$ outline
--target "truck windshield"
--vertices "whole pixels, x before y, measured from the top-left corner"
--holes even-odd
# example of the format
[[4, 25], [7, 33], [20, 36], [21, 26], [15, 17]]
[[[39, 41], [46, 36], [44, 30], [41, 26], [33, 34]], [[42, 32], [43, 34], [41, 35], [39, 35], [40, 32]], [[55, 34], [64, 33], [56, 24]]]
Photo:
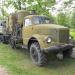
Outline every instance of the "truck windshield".
[[54, 22], [48, 18], [49, 17], [41, 16], [34, 16], [32, 19], [33, 23], [36, 24], [52, 24]]

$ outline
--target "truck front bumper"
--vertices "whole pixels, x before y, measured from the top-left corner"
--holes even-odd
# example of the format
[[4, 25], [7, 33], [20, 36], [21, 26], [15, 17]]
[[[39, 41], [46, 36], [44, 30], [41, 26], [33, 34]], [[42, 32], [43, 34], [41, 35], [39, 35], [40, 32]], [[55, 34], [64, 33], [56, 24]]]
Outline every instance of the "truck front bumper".
[[62, 51], [69, 50], [75, 47], [74, 45], [68, 44], [66, 45], [58, 45], [47, 48], [43, 49], [45, 52], [58, 52]]

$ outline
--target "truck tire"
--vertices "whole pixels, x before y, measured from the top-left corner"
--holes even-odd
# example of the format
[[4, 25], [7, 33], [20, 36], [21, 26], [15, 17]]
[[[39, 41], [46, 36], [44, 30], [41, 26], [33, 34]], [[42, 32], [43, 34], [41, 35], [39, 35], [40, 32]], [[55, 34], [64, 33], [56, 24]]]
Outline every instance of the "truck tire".
[[45, 66], [47, 63], [47, 57], [44, 52], [42, 52], [38, 43], [39, 42], [34, 42], [36, 43], [32, 43], [30, 47], [30, 55], [33, 62], [35, 64], [39, 66]]
[[70, 50], [63, 51], [63, 54], [64, 58], [70, 58], [72, 54], [73, 50], [74, 49], [68, 49]]

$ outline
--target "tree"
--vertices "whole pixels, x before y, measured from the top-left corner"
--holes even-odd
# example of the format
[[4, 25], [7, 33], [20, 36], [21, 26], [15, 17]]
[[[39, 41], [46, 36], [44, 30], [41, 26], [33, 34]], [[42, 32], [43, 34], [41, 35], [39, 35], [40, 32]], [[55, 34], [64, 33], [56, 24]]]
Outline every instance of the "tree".
[[60, 12], [57, 16], [57, 24], [64, 25], [66, 25], [66, 15], [64, 13]]
[[12, 5], [15, 9], [20, 10], [22, 9], [22, 5], [26, 6], [25, 5], [26, 0], [8, 0], [7, 3], [8, 1], [8, 6]]
[[[3, 0], [2, 6], [3, 6], [2, 11], [3, 15], [3, 16], [7, 16], [5, 15], [6, 13], [5, 9], [3, 9], [4, 8], [8, 8], [7, 9], [11, 6], [15, 8], [15, 10], [22, 10], [23, 8], [27, 10], [36, 10], [38, 14], [40, 14], [50, 16], [49, 11], [48, 7], [49, 9], [55, 2], [55, 0]], [[28, 7], [26, 6], [29, 5]], [[33, 3], [34, 3], [34, 4], [33, 5]]]
[[5, 0], [2, 0], [0, 4], [0, 8], [2, 8], [0, 10], [1, 14], [0, 15], [0, 19], [4, 19], [4, 17], [8, 15], [7, 10], [6, 12], [5, 7], [6, 3]]
[[75, 10], [74, 10], [69, 21], [70, 21], [70, 27], [75, 28]]
[[[28, 0], [28, 2], [27, 3], [31, 6], [27, 8], [30, 10], [36, 10], [38, 14], [50, 15], [49, 14], [49, 9], [46, 8], [50, 8], [55, 2], [55, 0], [32, 0], [34, 1]], [[31, 3], [36, 2], [36, 4], [34, 5]]]

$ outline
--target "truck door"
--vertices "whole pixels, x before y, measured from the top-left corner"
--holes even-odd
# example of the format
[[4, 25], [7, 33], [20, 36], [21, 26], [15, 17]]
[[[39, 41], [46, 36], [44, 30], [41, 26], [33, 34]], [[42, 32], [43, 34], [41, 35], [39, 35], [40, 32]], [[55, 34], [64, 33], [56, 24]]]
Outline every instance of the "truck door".
[[23, 40], [23, 44], [26, 45], [27, 45], [28, 41], [28, 40], [31, 36], [33, 31], [33, 28], [31, 19], [27, 18], [24, 20], [24, 21], [22, 33]]

